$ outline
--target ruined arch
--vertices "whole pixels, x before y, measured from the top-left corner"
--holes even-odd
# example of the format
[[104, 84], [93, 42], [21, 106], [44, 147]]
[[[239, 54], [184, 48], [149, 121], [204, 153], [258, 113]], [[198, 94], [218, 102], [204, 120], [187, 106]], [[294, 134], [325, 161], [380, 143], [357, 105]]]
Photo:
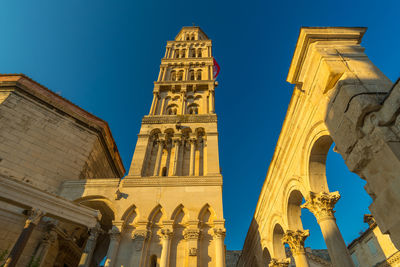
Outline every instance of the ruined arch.
[[280, 223], [276, 223], [273, 228], [272, 235], [273, 253], [273, 257], [278, 259], [282, 259], [286, 258], [285, 248], [282, 242], [282, 239], [284, 235], [284, 230]]

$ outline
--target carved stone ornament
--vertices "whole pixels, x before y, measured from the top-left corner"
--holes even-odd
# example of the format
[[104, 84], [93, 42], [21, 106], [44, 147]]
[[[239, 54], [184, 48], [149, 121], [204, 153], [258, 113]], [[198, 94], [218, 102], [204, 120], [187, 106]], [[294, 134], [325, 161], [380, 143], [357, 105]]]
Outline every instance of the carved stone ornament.
[[97, 222], [96, 226], [90, 229], [90, 234], [88, 238], [89, 240], [93, 241], [97, 240], [98, 235], [104, 232], [101, 228], [100, 224], [98, 223]]
[[290, 263], [290, 259], [286, 258], [288, 259], [278, 259], [280, 260], [273, 258], [272, 258], [268, 266], [271, 267], [288, 267]]
[[197, 248], [192, 247], [192, 248], [189, 249], [189, 256], [197, 256]]
[[172, 238], [173, 232], [169, 229], [161, 229], [159, 233], [159, 234], [161, 238], [161, 239], [166, 240], [170, 240]]
[[25, 227], [29, 226], [29, 224], [32, 224], [37, 225], [40, 221], [43, 216], [44, 216], [44, 212], [39, 209], [35, 208], [32, 209], [27, 211], [26, 214], [27, 216], [28, 214], [28, 219], [26, 221]]
[[112, 226], [112, 227], [109, 231], [110, 240], [118, 240], [120, 237], [120, 231], [117, 226]]
[[214, 233], [214, 237], [217, 238], [221, 238], [221, 239], [225, 238], [226, 233], [226, 229], [222, 228], [215, 228], [213, 229]]
[[287, 243], [290, 247], [293, 254], [300, 253], [305, 253], [304, 247], [304, 243], [306, 239], [309, 235], [309, 230], [302, 231], [300, 230], [295, 231], [289, 230], [287, 230], [282, 239], [282, 243]]
[[196, 240], [198, 239], [200, 234], [200, 230], [198, 229], [185, 229], [183, 232], [184, 239], [189, 240]]
[[318, 222], [322, 220], [330, 218], [334, 218], [334, 213], [335, 211], [333, 209], [335, 205], [340, 198], [340, 194], [336, 191], [337, 192], [327, 193], [323, 192], [319, 193], [315, 193], [311, 192], [306, 202], [300, 207], [309, 209], [314, 215], [316, 218]]
[[140, 229], [135, 230], [132, 234], [132, 239], [139, 240], [137, 241], [142, 241], [146, 240], [149, 236], [149, 231], [146, 229]]

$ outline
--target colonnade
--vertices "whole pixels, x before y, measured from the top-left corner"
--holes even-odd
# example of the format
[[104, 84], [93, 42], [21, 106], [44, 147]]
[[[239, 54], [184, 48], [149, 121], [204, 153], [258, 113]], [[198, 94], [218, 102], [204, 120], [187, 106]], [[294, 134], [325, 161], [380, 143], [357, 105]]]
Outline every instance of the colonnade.
[[[328, 193], [324, 192], [318, 193], [310, 192], [301, 208], [306, 208], [312, 212], [316, 218], [319, 225], [331, 259], [333, 266], [348, 267], [354, 267], [354, 265], [342, 236], [337, 225], [333, 210], [336, 203], [340, 198], [340, 194], [337, 192]], [[286, 230], [282, 239], [282, 243], [289, 245], [291, 251], [297, 267], [310, 267], [304, 245], [306, 239], [309, 235], [309, 231], [297, 229], [298, 230]], [[283, 267], [289, 265], [289, 260], [272, 258], [269, 264], [270, 267]]]
[[[159, 134], [156, 136], [151, 136], [149, 140], [148, 148], [145, 159], [146, 163], [146, 174], [153, 176], [175, 176], [179, 175], [181, 176], [185, 174], [185, 167], [183, 163], [185, 157], [185, 149], [187, 142], [190, 146], [189, 159], [189, 165], [188, 176], [202, 175], [204, 171], [204, 152], [205, 142], [204, 133], [190, 133], [187, 135], [183, 135], [179, 133], [174, 133], [173, 135], [167, 134]], [[152, 162], [152, 155], [156, 147], [156, 153], [155, 162]], [[164, 160], [162, 160], [163, 156], [163, 150], [167, 150], [168, 154]], [[153, 172], [150, 174], [152, 164], [154, 164]], [[165, 173], [162, 172], [165, 167]], [[195, 155], [197, 151], [198, 155]]]
[[[146, 254], [145, 249], [146, 248], [145, 243], [150, 240], [150, 231], [146, 229], [137, 229], [132, 232], [132, 242], [135, 242], [135, 249], [131, 260], [132, 266], [143, 266], [145, 263]], [[187, 245], [186, 254], [188, 261], [188, 267], [198, 267], [198, 245], [201, 234], [201, 230], [197, 228], [186, 228], [183, 233], [184, 239]], [[162, 228], [157, 233], [161, 240], [161, 244], [162, 248], [159, 263], [160, 267], [170, 267], [171, 244], [174, 232], [172, 228]], [[114, 267], [120, 241], [121, 230], [120, 227], [113, 226], [113, 228], [109, 231], [110, 241], [106, 257], [105, 267]], [[215, 257], [216, 267], [224, 267], [225, 257], [225, 250], [224, 246], [225, 230], [224, 228], [213, 228], [213, 236], [215, 243]], [[98, 232], [96, 229], [92, 229], [91, 234], [84, 249], [79, 267], [89, 267], [96, 243]]]

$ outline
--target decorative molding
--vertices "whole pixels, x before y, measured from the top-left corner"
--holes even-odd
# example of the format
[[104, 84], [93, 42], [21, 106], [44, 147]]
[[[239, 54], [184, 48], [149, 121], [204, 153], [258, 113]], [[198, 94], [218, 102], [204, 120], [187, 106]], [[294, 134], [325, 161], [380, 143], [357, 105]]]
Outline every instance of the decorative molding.
[[282, 243], [287, 243], [290, 247], [292, 254], [305, 253], [304, 247], [304, 243], [306, 239], [309, 235], [309, 230], [302, 231], [300, 230], [295, 231], [289, 230], [287, 230], [282, 239]]
[[337, 192], [327, 193], [323, 192], [319, 193], [310, 192], [309, 196], [307, 197], [306, 202], [300, 208], [306, 208], [312, 212], [316, 218], [318, 222], [325, 219], [334, 218], [334, 211], [333, 209], [335, 205], [340, 198], [340, 194], [336, 191]]
[[217, 123], [217, 116], [214, 114], [209, 114], [207, 115], [160, 115], [144, 116], [142, 120], [142, 124], [175, 124], [180, 122], [181, 123], [208, 123], [213, 122]]
[[173, 235], [173, 231], [171, 231], [171, 230], [167, 228], [164, 228], [160, 230], [159, 233], [158, 233], [161, 238], [161, 239], [165, 240], [169, 240], [171, 239]]
[[202, 232], [198, 229], [185, 229], [183, 232], [184, 239], [187, 240], [197, 240], [199, 237], [201, 233]]
[[226, 229], [224, 228], [214, 228], [213, 230], [213, 234], [214, 238], [219, 239], [224, 239], [226, 234]]
[[286, 258], [288, 259], [280, 259], [272, 258], [268, 266], [271, 267], [288, 267], [290, 263], [290, 259]]
[[64, 181], [63, 184], [62, 188], [70, 188], [83, 187], [87, 188], [106, 187], [113, 187], [117, 188], [120, 182], [120, 178], [98, 178], [94, 179], [75, 180], [69, 181]]
[[121, 187], [154, 187], [159, 186], [170, 187], [193, 186], [222, 186], [223, 182], [222, 181], [222, 177], [212, 176], [213, 177], [201, 176], [185, 176], [163, 177], [158, 176], [156, 177], [127, 177], [123, 179], [121, 183]]

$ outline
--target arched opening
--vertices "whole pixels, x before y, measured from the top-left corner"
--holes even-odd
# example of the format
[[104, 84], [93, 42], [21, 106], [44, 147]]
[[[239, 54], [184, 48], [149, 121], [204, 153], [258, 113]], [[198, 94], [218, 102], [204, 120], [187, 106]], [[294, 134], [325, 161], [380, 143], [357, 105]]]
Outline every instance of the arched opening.
[[202, 57], [202, 50], [200, 47], [197, 51], [197, 57]]
[[196, 51], [193, 47], [191, 50], [191, 57], [196, 57]]
[[179, 50], [177, 49], [175, 49], [175, 58], [179, 58]]
[[173, 220], [173, 236], [171, 242], [171, 247], [170, 266], [185, 266], [185, 261], [187, 245], [183, 235], [185, 227], [187, 222], [186, 213], [184, 208], [181, 203], [174, 211], [171, 216], [171, 220]]
[[271, 259], [271, 256], [267, 248], [264, 248], [263, 251], [263, 265], [264, 267], [268, 267], [270, 263]]
[[170, 75], [170, 79], [171, 81], [175, 81], [176, 79], [176, 71], [174, 70], [172, 71], [171, 71]]
[[284, 233], [284, 231], [280, 224], [276, 224], [273, 231], [273, 253], [274, 253], [273, 257], [278, 259], [282, 259], [286, 258], [285, 248], [283, 244], [282, 245], [282, 240]]
[[329, 135], [326, 135], [319, 137], [317, 141], [313, 145], [310, 155], [309, 162], [309, 172], [310, 186], [312, 191], [316, 193], [323, 192], [329, 192], [326, 176], [326, 161], [328, 152], [331, 145], [333, 141]]
[[199, 108], [197, 104], [192, 104], [188, 106], [188, 110], [187, 113], [193, 115], [199, 114], [198, 113]]
[[189, 73], [189, 78], [190, 80], [194, 80], [195, 78], [194, 72], [192, 69]]
[[187, 49], [182, 49], [181, 52], [181, 58], [185, 58], [186, 50]]
[[163, 167], [162, 170], [162, 176], [167, 176], [167, 167]]
[[198, 80], [202, 80], [202, 70], [198, 70], [196, 74], [196, 79]]
[[289, 195], [287, 211], [289, 229], [294, 230], [302, 230], [303, 228], [302, 222], [301, 219], [301, 211], [302, 213], [301, 206], [304, 201], [304, 199], [302, 194], [301, 192], [297, 190], [293, 190]]
[[199, 266], [209, 266], [212, 258], [213, 253], [215, 249], [215, 245], [212, 238], [211, 234], [210, 234], [214, 218], [215, 217], [214, 212], [210, 206], [206, 203], [201, 210], [198, 217], [200, 224], [200, 229], [202, 234], [201, 239], [199, 243], [199, 254], [198, 258], [200, 262]]
[[183, 79], [184, 72], [185, 71], [181, 70], [178, 72], [177, 79], [178, 81], [182, 81]]
[[152, 255], [150, 258], [150, 267], [157, 267], [157, 257], [156, 255]]

